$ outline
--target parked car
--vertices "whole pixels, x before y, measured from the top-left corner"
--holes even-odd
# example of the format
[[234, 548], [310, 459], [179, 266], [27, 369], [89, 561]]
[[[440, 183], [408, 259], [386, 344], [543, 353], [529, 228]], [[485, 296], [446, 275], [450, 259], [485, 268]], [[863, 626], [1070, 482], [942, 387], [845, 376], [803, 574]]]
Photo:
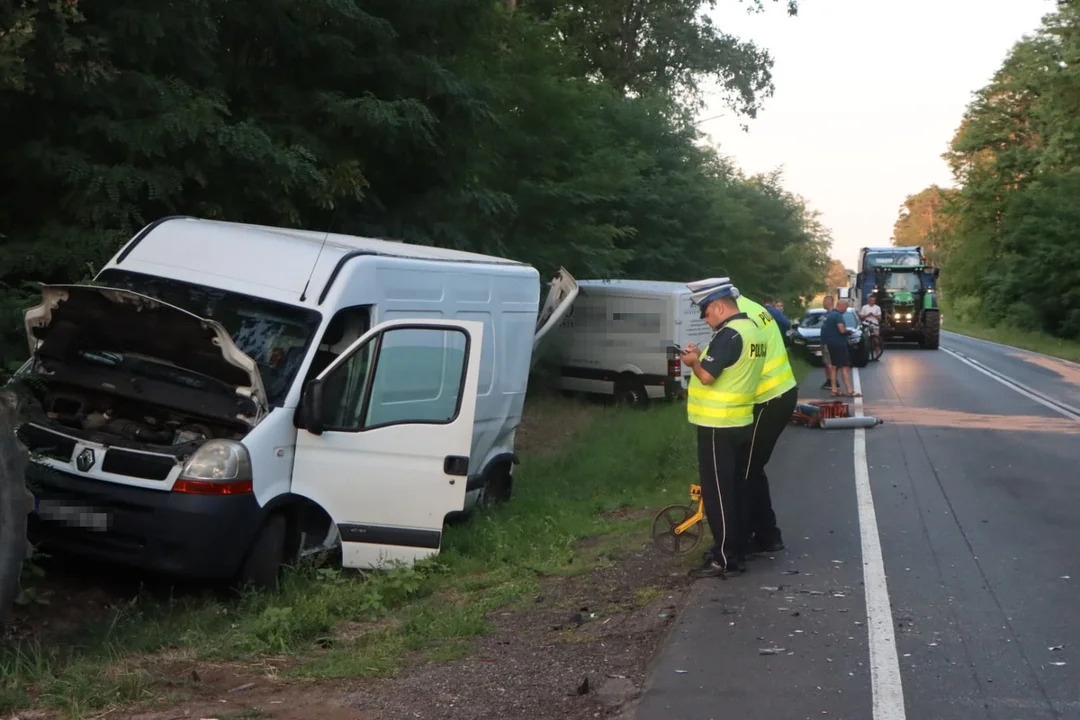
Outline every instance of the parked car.
[[541, 308], [541, 281], [537, 269], [519, 262], [453, 250], [335, 234], [184, 218], [164, 218], [140, 231], [96, 276], [97, 286], [43, 285], [41, 304], [25, 313], [30, 358], [19, 375], [32, 381], [36, 397], [18, 434], [35, 455], [26, 473], [36, 494], [31, 533], [46, 547], [166, 573], [272, 585], [282, 563], [310, 552], [338, 548], [345, 567], [367, 568], [391, 561], [410, 562], [439, 551], [446, 516], [510, 495], [518, 428], [535, 344], [566, 314], [578, 293], [574, 279], [564, 272], [551, 285], [552, 299]]
[[[826, 315], [825, 309], [811, 309], [799, 320], [795, 322], [787, 333], [792, 356], [801, 356], [812, 364], [821, 365], [822, 354], [820, 336], [821, 325]], [[853, 366], [862, 368], [867, 365], [870, 357], [869, 338], [863, 331], [861, 323], [854, 310], [849, 308], [844, 314], [844, 322], [846, 327], [855, 331], [848, 339]]]

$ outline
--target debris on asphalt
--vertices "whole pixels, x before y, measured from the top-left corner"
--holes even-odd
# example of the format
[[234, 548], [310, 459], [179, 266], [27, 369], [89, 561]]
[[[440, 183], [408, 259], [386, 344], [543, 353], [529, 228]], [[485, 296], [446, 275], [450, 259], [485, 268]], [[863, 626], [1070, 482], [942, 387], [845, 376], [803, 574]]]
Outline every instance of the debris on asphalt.
[[676, 674], [687, 674], [688, 672], [687, 670], [677, 669], [675, 671]]
[[761, 586], [759, 589], [763, 591], [770, 592], [778, 592], [781, 588], [778, 586]]
[[786, 648], [776, 647], [770, 648], [763, 648], [759, 649], [759, 655], [768, 656], [780, 654], [786, 652]]
[[1051, 652], [1063, 650], [1064, 646], [1065, 645], [1054, 645], [1056, 646], [1051, 646], [1048, 648]]

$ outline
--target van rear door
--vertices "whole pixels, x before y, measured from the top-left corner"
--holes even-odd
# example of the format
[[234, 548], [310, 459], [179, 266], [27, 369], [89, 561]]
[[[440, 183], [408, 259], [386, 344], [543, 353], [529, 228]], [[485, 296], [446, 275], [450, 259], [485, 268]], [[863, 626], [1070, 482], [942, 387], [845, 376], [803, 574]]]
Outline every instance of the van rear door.
[[[691, 301], [692, 293], [687, 292], [677, 297], [678, 308], [677, 312], [679, 320], [677, 325], [678, 335], [675, 340], [682, 348], [690, 344], [696, 344], [702, 350], [710, 341], [713, 333], [707, 323], [700, 316], [700, 308]], [[684, 389], [688, 386], [691, 370], [683, 365], [683, 383]]]
[[377, 567], [393, 561], [411, 562], [439, 552], [445, 516], [463, 509], [473, 433], [483, 332], [482, 322], [416, 319], [387, 321], [375, 326], [345, 351], [306, 388], [297, 437], [292, 486], [293, 492], [311, 499], [328, 512], [341, 534], [343, 566], [362, 568]]
[[549, 292], [543, 305], [538, 315], [534, 336], [533, 353], [550, 330], [558, 325], [572, 306], [579, 292], [579, 287], [577, 282], [565, 268], [561, 268], [551, 282]]

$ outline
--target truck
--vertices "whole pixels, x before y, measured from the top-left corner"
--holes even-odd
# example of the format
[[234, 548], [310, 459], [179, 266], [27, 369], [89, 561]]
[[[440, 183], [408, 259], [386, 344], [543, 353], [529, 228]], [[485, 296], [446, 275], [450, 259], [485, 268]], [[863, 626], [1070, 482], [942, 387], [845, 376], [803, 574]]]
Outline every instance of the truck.
[[890, 338], [918, 342], [923, 349], [935, 349], [939, 348], [941, 317], [938, 302], [937, 285], [940, 269], [930, 266], [921, 246], [908, 247], [865, 247], [860, 250], [859, 269], [855, 280], [853, 296], [856, 309], [862, 306], [872, 294], [882, 310], [881, 329], [882, 341]]
[[633, 279], [585, 279], [578, 282], [580, 292], [573, 306], [563, 319], [551, 346], [553, 358], [559, 369], [556, 385], [566, 391], [610, 396], [623, 405], [643, 407], [651, 401], [684, 397], [688, 386], [690, 369], [683, 366], [673, 345], [684, 347], [692, 342], [703, 348], [713, 333], [691, 300], [691, 292], [684, 283]]
[[17, 435], [30, 454], [25, 476], [34, 493], [29, 535], [42, 548], [189, 578], [223, 579], [272, 588], [283, 565], [309, 553], [336, 552], [345, 568], [373, 568], [421, 559], [440, 551], [445, 519], [510, 497], [517, 457], [514, 447], [536, 344], [570, 311], [578, 292], [573, 276], [561, 269], [543, 306], [539, 272], [529, 264], [492, 256], [373, 238], [182, 217], [167, 217], [142, 228], [86, 285], [43, 285], [41, 302], [24, 314], [29, 358], [13, 379], [22, 403]]

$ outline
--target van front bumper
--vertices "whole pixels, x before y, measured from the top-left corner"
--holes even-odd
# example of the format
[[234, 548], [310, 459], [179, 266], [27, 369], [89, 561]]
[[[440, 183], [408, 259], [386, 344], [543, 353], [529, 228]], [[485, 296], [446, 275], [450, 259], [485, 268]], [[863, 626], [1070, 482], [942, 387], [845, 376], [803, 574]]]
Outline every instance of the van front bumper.
[[43, 548], [138, 568], [161, 574], [206, 579], [223, 579], [235, 576], [263, 519], [263, 512], [252, 494], [225, 496], [204, 496], [139, 488], [84, 478], [31, 463], [26, 472], [35, 496], [35, 510], [30, 518], [29, 533], [31, 541]]

